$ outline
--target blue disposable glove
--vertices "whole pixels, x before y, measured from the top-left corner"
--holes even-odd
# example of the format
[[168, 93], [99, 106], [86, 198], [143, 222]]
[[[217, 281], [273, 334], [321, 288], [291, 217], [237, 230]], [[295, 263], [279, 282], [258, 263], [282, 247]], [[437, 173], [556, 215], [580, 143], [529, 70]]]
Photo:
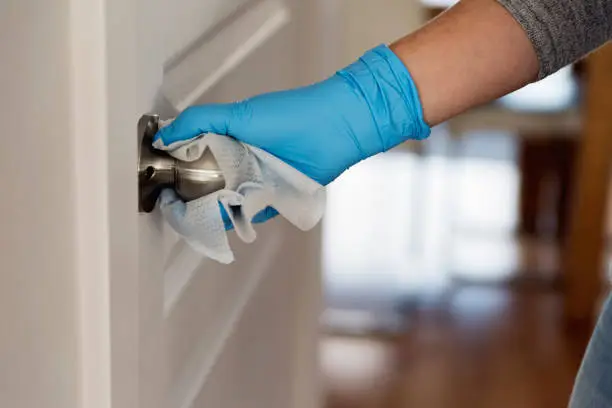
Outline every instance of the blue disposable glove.
[[[169, 125], [158, 132], [155, 139], [161, 138], [166, 145], [177, 141], [189, 139], [204, 133], [214, 133], [231, 136], [243, 142], [260, 148], [274, 155], [323, 185], [329, 184], [351, 166], [371, 156], [389, 149], [408, 139], [425, 139], [431, 132], [423, 117], [422, 108], [415, 84], [403, 63], [388, 47], [383, 45], [368, 52], [356, 62], [322, 82], [302, 88], [260, 95], [236, 103], [195, 106], [188, 108]], [[263, 222], [277, 213], [269, 207], [253, 219], [258, 222]], [[226, 226], [231, 228], [231, 224], [225, 216]]]

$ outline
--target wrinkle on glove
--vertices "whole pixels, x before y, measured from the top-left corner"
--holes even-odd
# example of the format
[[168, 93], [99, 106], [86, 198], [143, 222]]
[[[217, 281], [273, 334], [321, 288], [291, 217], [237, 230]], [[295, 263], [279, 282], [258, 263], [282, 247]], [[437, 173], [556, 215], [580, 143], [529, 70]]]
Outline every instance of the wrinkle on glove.
[[258, 148], [239, 142], [231, 137], [213, 134], [205, 134], [192, 139], [165, 145], [161, 139], [156, 140], [153, 145], [157, 149], [164, 150], [180, 161], [196, 161], [208, 147], [214, 156], [226, 180], [225, 189], [186, 203], [181, 200], [173, 190], [164, 190], [160, 196], [159, 203], [160, 209], [165, 219], [174, 230], [185, 239], [190, 246], [200, 253], [222, 263], [230, 263], [235, 259], [230, 247], [219, 204], [224, 208], [234, 226], [235, 231], [242, 241], [250, 243], [256, 239], [256, 233], [252, 221], [253, 217], [269, 206], [274, 208], [293, 225], [302, 230], [313, 229], [323, 216], [325, 203], [325, 190], [323, 186], [274, 156]]

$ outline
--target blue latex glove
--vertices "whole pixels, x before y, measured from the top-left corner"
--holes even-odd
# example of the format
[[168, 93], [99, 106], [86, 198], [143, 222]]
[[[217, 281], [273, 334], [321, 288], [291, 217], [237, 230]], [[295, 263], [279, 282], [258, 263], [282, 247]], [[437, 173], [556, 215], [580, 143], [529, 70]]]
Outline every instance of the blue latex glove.
[[[243, 142], [260, 148], [276, 156], [323, 185], [329, 184], [351, 166], [371, 156], [389, 149], [408, 139], [425, 139], [430, 133], [430, 127], [424, 122], [422, 108], [415, 85], [408, 71], [400, 59], [386, 46], [382, 45], [368, 52], [357, 61], [327, 80], [307, 87], [260, 95], [236, 103], [195, 106], [187, 109], [168, 126], [160, 130], [156, 136], [168, 144], [181, 140], [189, 139], [204, 133], [214, 133], [231, 136]], [[273, 209], [269, 208], [255, 217], [254, 221], [262, 222], [277, 214]], [[228, 220], [225, 216], [226, 227], [231, 227]]]

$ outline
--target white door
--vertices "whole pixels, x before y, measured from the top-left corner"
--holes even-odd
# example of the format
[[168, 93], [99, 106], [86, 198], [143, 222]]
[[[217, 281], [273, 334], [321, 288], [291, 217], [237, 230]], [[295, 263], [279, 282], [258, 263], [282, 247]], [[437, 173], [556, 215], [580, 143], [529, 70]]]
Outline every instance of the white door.
[[261, 92], [295, 86], [312, 80], [336, 67], [339, 1], [271, 0], [7, 0], [0, 3], [0, 116], [2, 124], [0, 154], [0, 229], [0, 405], [15, 408], [243, 408], [314, 408], [320, 404], [317, 376], [317, 323], [320, 306], [319, 232], [301, 233], [282, 220], [274, 220], [258, 229], [258, 241], [250, 246], [231, 239], [237, 262], [226, 267], [197, 255], [169, 229], [157, 212], [145, 215], [137, 213], [136, 122], [144, 112], [172, 115], [192, 104], [230, 101]]

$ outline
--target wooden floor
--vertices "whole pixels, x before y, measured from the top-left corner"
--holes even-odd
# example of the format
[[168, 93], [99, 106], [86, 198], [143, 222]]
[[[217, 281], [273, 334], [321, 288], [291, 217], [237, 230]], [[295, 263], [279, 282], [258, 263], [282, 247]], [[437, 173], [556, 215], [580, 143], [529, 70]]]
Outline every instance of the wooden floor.
[[327, 408], [448, 408], [507, 408], [561, 408], [566, 406], [584, 345], [585, 333], [565, 331], [559, 319], [561, 310], [558, 295], [535, 290], [482, 287], [455, 289], [438, 306], [416, 307], [406, 316], [411, 322], [404, 331], [391, 335], [378, 335], [352, 336], [328, 335], [322, 343], [322, 358], [327, 387]]
[[[322, 367], [325, 380], [327, 408], [560, 408], [567, 406], [575, 375], [589, 334], [587, 329], [566, 329], [561, 319], [562, 308], [558, 282], [559, 250], [554, 241], [515, 239], [517, 175], [508, 146], [502, 147], [498, 158], [479, 157], [478, 153], [457, 162], [438, 158], [425, 159], [399, 155], [374, 161], [351, 173], [329, 193], [330, 205], [324, 237], [324, 260], [328, 308], [325, 318], [327, 333], [321, 343]], [[363, 190], [378, 193], [361, 196], [357, 203], [351, 201]], [[404, 191], [396, 186], [411, 186], [412, 190]], [[496, 148], [484, 146], [488, 154]], [[381, 223], [381, 214], [390, 218]]]

